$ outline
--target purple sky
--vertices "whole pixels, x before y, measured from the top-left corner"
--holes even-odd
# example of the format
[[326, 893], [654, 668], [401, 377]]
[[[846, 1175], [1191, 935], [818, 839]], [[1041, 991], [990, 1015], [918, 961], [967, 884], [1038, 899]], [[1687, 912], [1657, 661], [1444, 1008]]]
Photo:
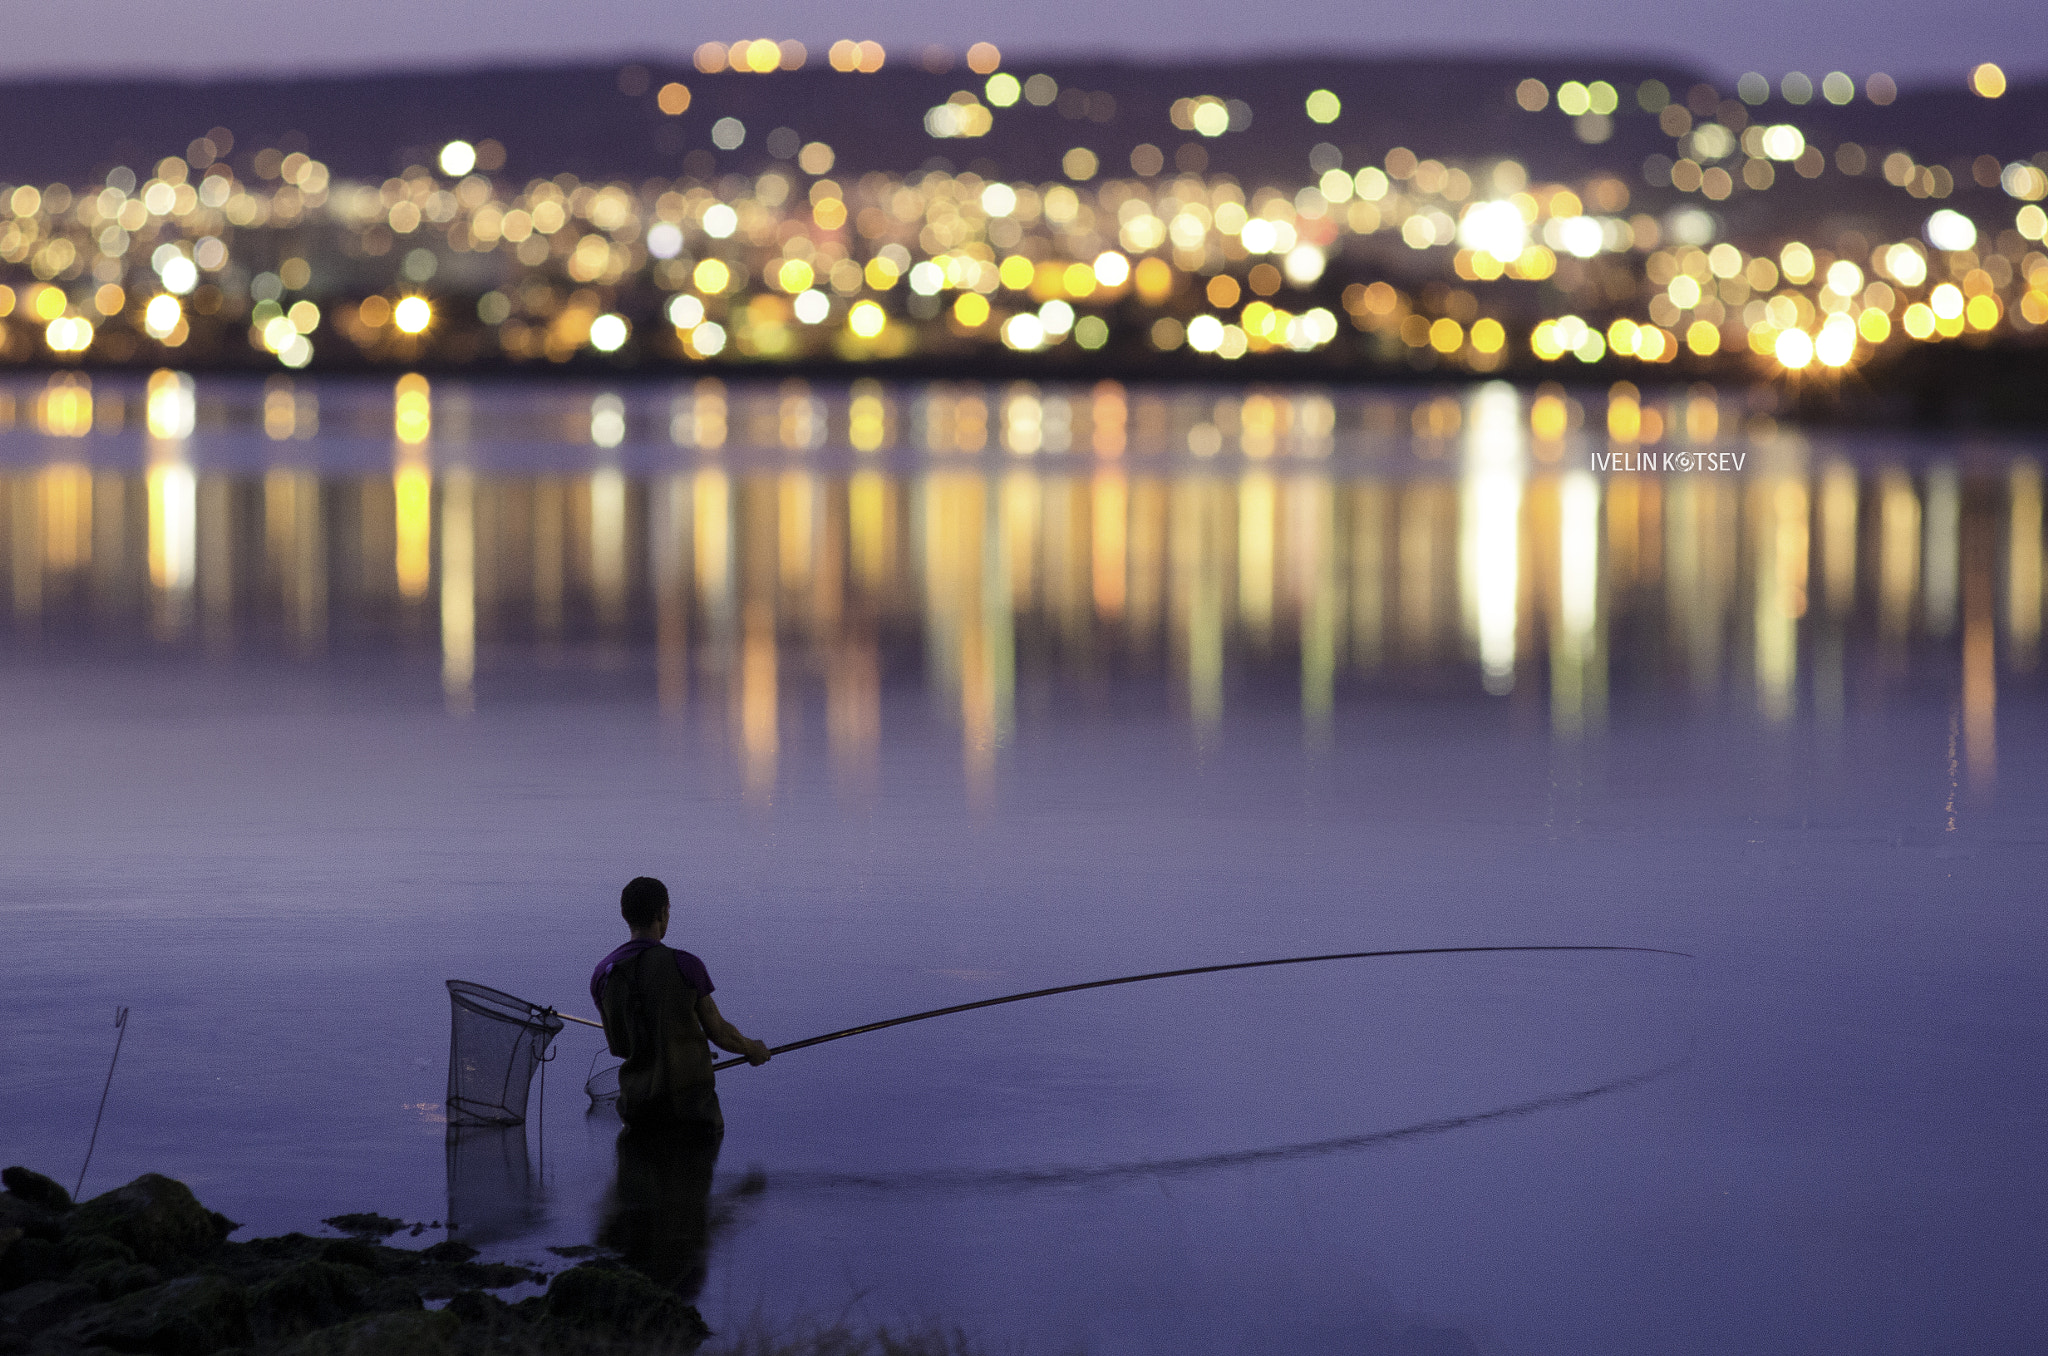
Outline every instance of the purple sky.
[[799, 37], [818, 54], [835, 37], [875, 38], [893, 50], [992, 39], [1013, 55], [1117, 52], [1138, 55], [1346, 50], [1367, 53], [1409, 51], [1577, 51], [1686, 56], [1720, 70], [1888, 72], [1911, 81], [1958, 81], [1976, 61], [1997, 60], [2015, 75], [2048, 72], [2048, 6], [2037, 0], [1791, 0], [1736, 0], [1682, 5], [1609, 0], [1441, 0], [1428, 4], [1362, 4], [1354, 0], [1196, 0], [1182, 4], [1104, 4], [1097, 0], [1040, 0], [1033, 4], [882, 2], [857, 7], [820, 0], [760, 0], [744, 9], [635, 0], [348, 0], [318, 5], [281, 5], [272, 0], [199, 0], [172, 6], [157, 0], [100, 0], [88, 8], [48, 4], [21, 7], [9, 20], [0, 74], [119, 71], [196, 73], [434, 65], [684, 52], [706, 38]]

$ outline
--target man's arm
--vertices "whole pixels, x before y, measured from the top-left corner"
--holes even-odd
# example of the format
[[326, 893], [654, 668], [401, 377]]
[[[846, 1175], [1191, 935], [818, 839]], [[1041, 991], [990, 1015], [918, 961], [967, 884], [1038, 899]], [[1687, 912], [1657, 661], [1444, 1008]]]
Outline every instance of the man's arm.
[[700, 995], [697, 1007], [700, 1022], [708, 1038], [721, 1049], [745, 1056], [750, 1064], [758, 1066], [769, 1062], [771, 1055], [765, 1043], [747, 1037], [724, 1018], [710, 995]]

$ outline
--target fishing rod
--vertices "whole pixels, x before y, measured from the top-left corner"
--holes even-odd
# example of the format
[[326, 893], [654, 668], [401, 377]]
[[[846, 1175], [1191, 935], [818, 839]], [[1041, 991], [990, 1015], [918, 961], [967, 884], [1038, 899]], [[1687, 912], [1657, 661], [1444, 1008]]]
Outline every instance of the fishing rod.
[[[1067, 993], [1177, 977], [1340, 960], [1464, 954], [1591, 952], [1649, 954], [1694, 959], [1691, 953], [1658, 948], [1611, 945], [1524, 945], [1416, 948], [1313, 955], [1173, 969], [1051, 987], [943, 1007], [844, 1029], [769, 1048], [773, 1056], [846, 1038], [952, 1014]], [[713, 1063], [713, 1071], [748, 1063], [744, 1056]], [[556, 1012], [557, 1017], [602, 1029], [602, 1024]]]

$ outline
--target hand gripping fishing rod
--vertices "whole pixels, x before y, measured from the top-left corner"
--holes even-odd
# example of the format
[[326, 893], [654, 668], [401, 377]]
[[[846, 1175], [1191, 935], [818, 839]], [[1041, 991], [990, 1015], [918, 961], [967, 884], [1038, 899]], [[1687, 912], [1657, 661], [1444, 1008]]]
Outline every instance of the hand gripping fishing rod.
[[[1124, 976], [1041, 989], [943, 1007], [844, 1029], [769, 1048], [771, 1056], [898, 1026], [968, 1011], [1074, 992], [1186, 976], [1331, 961], [1420, 956], [1517, 953], [1575, 953], [1595, 952], [1649, 954], [1694, 959], [1691, 953], [1658, 948], [1611, 945], [1524, 945], [1415, 948], [1315, 955], [1201, 966]], [[714, 1071], [748, 1063], [743, 1056], [714, 1063]], [[565, 1019], [601, 1029], [602, 1024], [557, 1013]]]

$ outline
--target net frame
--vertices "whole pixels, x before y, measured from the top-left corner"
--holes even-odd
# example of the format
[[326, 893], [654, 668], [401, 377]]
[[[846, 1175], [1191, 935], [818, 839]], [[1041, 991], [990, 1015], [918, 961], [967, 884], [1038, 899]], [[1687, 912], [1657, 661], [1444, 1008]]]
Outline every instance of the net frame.
[[552, 1010], [497, 990], [467, 981], [446, 980], [452, 1008], [448, 1084], [445, 1107], [450, 1128], [524, 1124], [533, 1074], [549, 1057], [547, 1049], [566, 1023]]

